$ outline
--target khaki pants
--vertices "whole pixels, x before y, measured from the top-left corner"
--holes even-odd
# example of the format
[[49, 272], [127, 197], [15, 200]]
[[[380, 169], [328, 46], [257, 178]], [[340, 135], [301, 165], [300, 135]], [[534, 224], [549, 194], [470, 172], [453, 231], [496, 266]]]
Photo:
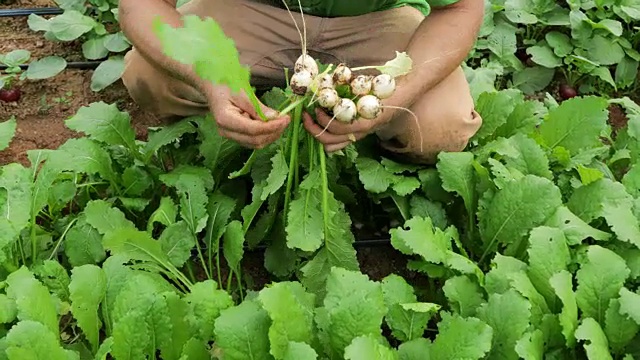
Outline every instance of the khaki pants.
[[[235, 40], [242, 63], [251, 67], [252, 83], [257, 89], [267, 90], [274, 86], [285, 86], [284, 67], [290, 68], [300, 54], [300, 37], [287, 10], [247, 0], [192, 0], [188, 4], [178, 9], [181, 14], [195, 14], [202, 17], [211, 17], [217, 21], [228, 36]], [[461, 151], [480, 127], [482, 120], [475, 110], [469, 87], [462, 70], [458, 68], [443, 81], [419, 99], [410, 109], [418, 116], [423, 137], [423, 152], [420, 154], [420, 138], [414, 118], [403, 114], [394, 119], [384, 128], [377, 132], [381, 146], [401, 160], [410, 162], [433, 163], [438, 153], [442, 151]], [[346, 63], [353, 67], [374, 64], [381, 64], [393, 58], [396, 51], [404, 51], [424, 16], [416, 9], [407, 6], [400, 8], [347, 18], [324, 18], [305, 15], [307, 31], [307, 47], [310, 55], [325, 63]], [[165, 117], [201, 115], [209, 111], [205, 98], [193, 88], [151, 65], [133, 48], [126, 56], [126, 67], [123, 77], [123, 81], [133, 99], [144, 109]], [[294, 12], [294, 17], [301, 28], [302, 24], [300, 14]]]

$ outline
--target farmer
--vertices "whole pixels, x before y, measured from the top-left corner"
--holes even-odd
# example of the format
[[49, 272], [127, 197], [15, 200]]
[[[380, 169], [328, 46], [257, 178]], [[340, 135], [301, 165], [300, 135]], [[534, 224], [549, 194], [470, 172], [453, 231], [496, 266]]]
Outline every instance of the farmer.
[[[300, 0], [305, 13], [308, 54], [324, 63], [345, 63], [349, 66], [381, 65], [395, 57], [396, 51], [405, 51], [413, 60], [413, 72], [397, 81], [397, 92], [382, 104], [411, 109], [418, 117], [423, 140], [421, 152], [420, 135], [415, 119], [406, 111], [386, 108], [379, 118], [346, 124], [334, 121], [318, 139], [325, 145], [326, 151], [331, 152], [344, 148], [352, 141], [351, 133], [358, 140], [375, 133], [380, 140], [381, 147], [395, 157], [408, 162], [432, 163], [440, 151], [462, 151], [483, 122], [475, 110], [469, 87], [460, 65], [473, 46], [483, 19], [484, 3], [480, 0]], [[133, 99], [144, 109], [168, 119], [212, 113], [221, 135], [249, 148], [262, 148], [279, 138], [290, 121], [289, 116], [266, 122], [260, 120], [245, 95], [232, 95], [226, 86], [217, 86], [199, 79], [190, 68], [168, 58], [163, 53], [159, 42], [152, 32], [152, 21], [159, 14], [165, 23], [181, 26], [181, 15], [194, 15], [213, 18], [235, 42], [242, 63], [250, 66], [253, 84], [258, 90], [285, 85], [284, 67], [292, 68], [295, 61], [301, 54], [300, 36], [282, 1], [286, 1], [302, 31], [302, 20], [295, 0], [192, 0], [176, 10], [176, 0], [120, 0], [119, 23], [134, 47], [127, 55], [123, 81]], [[330, 120], [330, 116], [321, 111], [317, 116], [317, 124], [305, 113], [304, 126], [313, 135], [320, 134]], [[274, 111], [264, 106], [265, 114]]]

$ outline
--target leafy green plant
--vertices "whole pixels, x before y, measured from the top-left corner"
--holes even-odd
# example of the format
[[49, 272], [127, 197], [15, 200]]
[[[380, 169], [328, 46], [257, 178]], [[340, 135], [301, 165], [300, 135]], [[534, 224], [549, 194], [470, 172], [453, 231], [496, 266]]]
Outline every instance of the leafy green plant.
[[[31, 62], [31, 52], [23, 49], [17, 49], [5, 54], [0, 54], [0, 63], [6, 67], [4, 74], [0, 74], [0, 100], [9, 101], [18, 101], [20, 97], [21, 93], [17, 85], [18, 82], [26, 80], [40, 80], [50, 78], [56, 76], [66, 68], [67, 63], [63, 58], [56, 56], [47, 56]], [[29, 64], [24, 71], [22, 66]]]
[[63, 9], [64, 13], [47, 19], [39, 15], [31, 14], [28, 19], [28, 23], [31, 30], [44, 33], [45, 39], [52, 41], [69, 42], [78, 40], [82, 41], [82, 53], [87, 60], [104, 60], [96, 69], [92, 77], [91, 89], [97, 92], [102, 90], [117, 81], [121, 76], [124, 70], [124, 59], [122, 54], [132, 46], [118, 26], [117, 15], [118, 0], [57, 0], [58, 6]]

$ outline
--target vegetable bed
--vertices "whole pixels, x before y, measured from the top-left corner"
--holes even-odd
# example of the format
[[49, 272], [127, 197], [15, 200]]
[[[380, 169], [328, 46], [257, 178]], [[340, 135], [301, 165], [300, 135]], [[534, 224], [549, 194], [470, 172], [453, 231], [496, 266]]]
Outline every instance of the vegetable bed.
[[[239, 63], [235, 47], [213, 21], [190, 18], [180, 30], [157, 23], [155, 29], [168, 55], [197, 65], [200, 77], [224, 84], [293, 117], [289, 130], [275, 144], [251, 152], [220, 136], [211, 116], [186, 118], [171, 125], [159, 124], [140, 134], [138, 113], [99, 91], [51, 121], [62, 125], [71, 136], [50, 147], [34, 146], [26, 152], [26, 161], [6, 160], [0, 170], [0, 359], [156, 359], [179, 360], [222, 359], [397, 359], [640, 359], [640, 113], [638, 79], [640, 6], [633, 2], [486, 2], [486, 16], [479, 41], [464, 66], [483, 125], [465, 151], [441, 153], [435, 166], [409, 165], [382, 155], [370, 138], [329, 156], [301, 126], [301, 110], [322, 106], [339, 121], [363, 121], [392, 90], [395, 77], [410, 76], [414, 63], [402, 52], [385, 64], [370, 64], [378, 77], [362, 77], [347, 64], [320, 64], [301, 51], [299, 62], [285, 73], [289, 86], [256, 95], [248, 82], [248, 70]], [[0, 118], [0, 151], [12, 150], [25, 120], [18, 109], [21, 99]], [[184, 39], [216, 42], [215, 57], [204, 48], [185, 55]], [[24, 87], [49, 81], [26, 78]], [[215, 71], [224, 62], [225, 72]]]

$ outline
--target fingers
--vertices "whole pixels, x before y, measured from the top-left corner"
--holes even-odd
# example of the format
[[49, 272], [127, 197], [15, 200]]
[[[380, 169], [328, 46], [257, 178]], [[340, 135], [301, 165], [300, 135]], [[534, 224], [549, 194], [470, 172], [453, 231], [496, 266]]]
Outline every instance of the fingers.
[[317, 124], [309, 114], [305, 112], [303, 115], [303, 124], [306, 130], [311, 134], [316, 137], [317, 140], [326, 145], [338, 144], [346, 142], [350, 142], [348, 135], [340, 135], [332, 134], [329, 130], [323, 131], [325, 128]]
[[223, 129], [219, 129], [219, 134], [224, 137], [234, 141], [245, 147], [253, 149], [261, 149], [267, 146], [276, 141], [280, 137], [277, 135], [264, 135], [257, 137], [239, 133], [233, 132], [228, 131]]
[[282, 133], [289, 123], [289, 117], [278, 118], [273, 120], [265, 121], [249, 117], [250, 114], [243, 114], [241, 109], [229, 106], [216, 113], [216, 121], [218, 125], [228, 131], [257, 137], [265, 135], [280, 134]]
[[359, 118], [351, 123], [349, 124], [342, 123], [336, 120], [331, 121], [331, 117], [326, 112], [319, 108], [316, 108], [316, 114], [317, 122], [324, 128], [326, 127], [328, 132], [337, 135], [345, 135], [362, 132], [368, 132], [372, 128], [374, 124], [374, 120], [370, 120]]
[[[255, 108], [253, 103], [249, 99], [245, 93], [243, 93], [239, 96], [235, 96], [232, 100], [237, 107], [251, 115], [255, 119], [262, 120], [259, 115]], [[267, 106], [258, 100], [258, 104], [263, 113], [269, 120], [273, 120], [277, 117], [278, 113], [277, 111]]]

